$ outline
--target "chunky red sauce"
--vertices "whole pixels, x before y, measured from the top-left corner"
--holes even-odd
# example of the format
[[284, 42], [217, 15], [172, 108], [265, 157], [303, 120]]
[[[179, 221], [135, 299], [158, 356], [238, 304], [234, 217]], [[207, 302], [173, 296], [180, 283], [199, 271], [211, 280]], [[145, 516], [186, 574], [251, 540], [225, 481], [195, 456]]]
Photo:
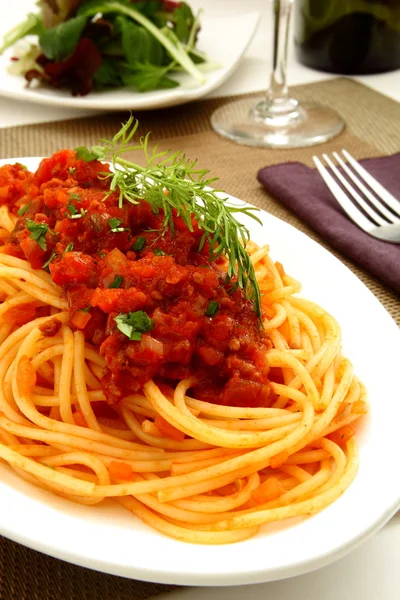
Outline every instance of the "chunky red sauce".
[[[272, 393], [268, 384], [267, 339], [248, 300], [240, 289], [233, 290], [231, 282], [226, 282], [223, 261], [209, 263], [207, 246], [197, 252], [202, 234], [195, 223], [191, 233], [179, 217], [175, 217], [175, 233], [167, 230], [161, 235], [163, 215], [153, 213], [148, 203], [132, 204], [126, 201], [119, 209], [117, 193], [108, 194], [108, 181], [97, 176], [110, 168], [97, 161], [87, 163], [76, 159], [74, 151], [64, 150], [42, 161], [36, 173], [30, 174], [21, 166], [0, 167], [0, 203], [7, 202], [15, 213], [26, 207], [6, 245], [5, 252], [28, 260], [34, 269], [40, 269], [51, 259], [47, 267], [54, 282], [63, 288], [69, 303], [71, 327], [83, 330], [86, 339], [97, 347], [106, 360], [107, 368], [102, 384], [108, 403], [115, 404], [126, 394], [137, 391], [151, 378], [173, 384], [189, 375], [196, 377], [192, 392], [197, 398], [233, 406], [265, 406], [271, 402]], [[116, 317], [143, 310], [152, 326], [133, 341], [117, 328]], [[35, 223], [48, 226], [36, 229]]]

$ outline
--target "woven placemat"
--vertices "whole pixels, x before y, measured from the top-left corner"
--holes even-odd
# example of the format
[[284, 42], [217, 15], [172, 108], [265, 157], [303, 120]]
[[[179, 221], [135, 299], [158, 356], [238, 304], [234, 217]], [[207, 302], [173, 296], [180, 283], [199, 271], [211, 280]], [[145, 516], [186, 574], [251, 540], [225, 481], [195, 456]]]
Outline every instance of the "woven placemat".
[[[315, 148], [288, 150], [274, 150], [243, 147], [220, 138], [212, 132], [209, 121], [212, 110], [231, 99], [224, 98], [198, 102], [180, 107], [154, 112], [143, 112], [136, 115], [140, 120], [140, 133], [152, 132], [152, 138], [166, 148], [184, 149], [188, 157], [197, 158], [200, 166], [211, 170], [211, 174], [220, 177], [219, 186], [231, 194], [256, 205], [296, 227], [326, 247], [324, 240], [276, 200], [267, 195], [256, 179], [257, 170], [268, 165], [291, 160], [303, 162], [311, 166]], [[0, 538], [0, 600], [142, 600], [174, 588], [168, 586], [132, 581], [95, 572], [59, 561]], [[318, 147], [318, 153], [339, 150], [345, 146], [357, 159], [400, 152], [400, 108], [397, 103], [349, 79], [337, 79], [294, 88], [293, 92], [299, 99], [316, 101], [336, 109], [344, 118], [347, 128], [338, 138]], [[127, 117], [127, 112], [117, 114], [5, 129], [0, 129], [0, 157], [44, 156], [62, 148], [95, 143], [100, 138], [110, 139]], [[397, 296], [372, 276], [338, 253], [334, 252], [371, 290], [400, 325], [400, 303]]]

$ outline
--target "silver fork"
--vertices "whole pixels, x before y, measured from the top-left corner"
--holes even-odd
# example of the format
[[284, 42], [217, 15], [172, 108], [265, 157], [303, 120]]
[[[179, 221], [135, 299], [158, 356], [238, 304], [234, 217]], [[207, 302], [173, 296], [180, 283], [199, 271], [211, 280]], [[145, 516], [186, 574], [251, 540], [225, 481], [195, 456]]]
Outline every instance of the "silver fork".
[[[348, 178], [341, 173], [328, 155], [324, 154], [322, 156], [331, 170], [330, 173], [318, 157], [314, 155], [313, 160], [321, 176], [333, 195], [351, 220], [367, 233], [372, 236], [388, 242], [400, 244], [400, 201], [393, 196], [354, 159], [347, 150], [341, 150], [348, 163], [347, 165], [338, 153], [334, 152], [333, 156]], [[348, 195], [337, 182], [337, 179], [348, 192]], [[350, 184], [349, 179], [353, 182], [354, 186]], [[358, 207], [363, 208], [363, 213]]]

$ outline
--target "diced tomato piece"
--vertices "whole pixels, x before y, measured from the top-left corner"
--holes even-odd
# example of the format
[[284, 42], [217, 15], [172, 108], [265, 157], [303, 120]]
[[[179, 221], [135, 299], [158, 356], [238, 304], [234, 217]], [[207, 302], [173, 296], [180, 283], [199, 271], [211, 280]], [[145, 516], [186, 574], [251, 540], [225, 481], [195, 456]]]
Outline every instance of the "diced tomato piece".
[[93, 294], [91, 301], [93, 307], [99, 307], [104, 313], [117, 312], [127, 312], [141, 310], [145, 305], [148, 297], [141, 291], [134, 288], [129, 288], [128, 290], [111, 288], [109, 289], [96, 288]]
[[39, 244], [29, 236], [21, 241], [20, 245], [24, 253], [26, 258], [34, 269], [38, 269], [41, 268], [44, 262], [43, 258], [45, 254], [45, 252]]
[[129, 464], [115, 461], [111, 461], [109, 465], [109, 471], [111, 480], [133, 481], [134, 477], [134, 473], [132, 468]]
[[72, 251], [65, 254], [59, 262], [55, 263], [50, 263], [50, 270], [53, 281], [57, 284], [67, 286], [76, 286], [80, 284], [84, 284], [91, 288], [97, 280], [96, 263], [92, 256], [79, 252]]
[[83, 310], [79, 310], [71, 317], [71, 321], [72, 325], [79, 329], [84, 329], [89, 322], [91, 318], [91, 314], [88, 312], [84, 312]]

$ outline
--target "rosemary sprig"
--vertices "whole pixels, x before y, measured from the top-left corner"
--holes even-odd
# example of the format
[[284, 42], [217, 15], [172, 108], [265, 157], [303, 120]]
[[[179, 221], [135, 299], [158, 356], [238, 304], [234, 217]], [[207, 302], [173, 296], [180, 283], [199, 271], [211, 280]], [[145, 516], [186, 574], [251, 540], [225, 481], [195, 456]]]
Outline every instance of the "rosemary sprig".
[[[243, 289], [248, 299], [253, 303], [256, 314], [261, 318], [261, 297], [253, 266], [245, 247], [250, 237], [248, 229], [236, 219], [236, 214], [247, 215], [261, 223], [257, 216], [252, 214], [259, 209], [243, 205], [237, 206], [221, 195], [221, 190], [210, 189], [210, 185], [215, 183], [216, 178], [207, 178], [209, 171], [198, 169], [195, 161], [188, 160], [181, 151], [173, 153], [159, 150], [157, 145], [149, 149], [149, 133], [139, 139], [139, 144], [132, 143], [138, 127], [138, 121], [131, 116], [112, 140], [99, 140], [103, 143], [90, 148], [80, 147], [76, 149], [77, 157], [87, 162], [94, 160], [111, 161], [113, 169], [113, 173], [104, 173], [101, 177], [110, 178], [110, 190], [119, 192], [119, 206], [125, 201], [133, 203], [144, 201], [148, 202], [156, 214], [164, 212], [163, 229], [170, 228], [174, 234], [173, 210], [183, 219], [189, 230], [193, 231], [192, 217], [194, 217], [203, 232], [199, 252], [208, 241], [210, 249], [210, 260], [213, 261], [223, 254], [228, 260], [227, 276], [228, 280], [236, 277], [238, 286]], [[124, 153], [138, 150], [145, 156], [146, 166], [141, 166], [123, 158]]]

